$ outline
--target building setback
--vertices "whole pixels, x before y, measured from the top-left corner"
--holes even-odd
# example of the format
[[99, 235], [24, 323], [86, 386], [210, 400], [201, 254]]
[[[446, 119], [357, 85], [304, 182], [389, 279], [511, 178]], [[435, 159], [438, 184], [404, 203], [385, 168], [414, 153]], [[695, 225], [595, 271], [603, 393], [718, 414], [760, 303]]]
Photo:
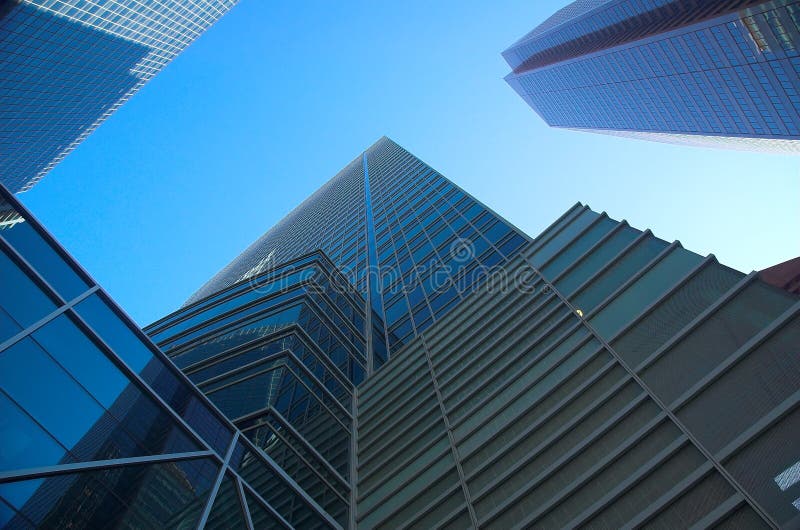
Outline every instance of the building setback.
[[233, 6], [237, 0], [185, 0], [145, 2], [137, 0], [6, 0], [0, 3], [0, 181], [13, 192], [28, 190], [140, 88]]
[[4, 448], [0, 481], [0, 528], [51, 525], [243, 528], [314, 528], [713, 527], [797, 527], [800, 502], [800, 359], [800, 297], [690, 251], [577, 203], [536, 239], [529, 238], [391, 140], [383, 137], [214, 277], [178, 311], [145, 328], [157, 349], [7, 194], [1, 215], [0, 368]]
[[790, 153], [800, 153], [800, 7], [795, 0], [578, 0], [563, 8], [502, 53], [512, 70], [505, 80], [550, 126], [678, 144]]

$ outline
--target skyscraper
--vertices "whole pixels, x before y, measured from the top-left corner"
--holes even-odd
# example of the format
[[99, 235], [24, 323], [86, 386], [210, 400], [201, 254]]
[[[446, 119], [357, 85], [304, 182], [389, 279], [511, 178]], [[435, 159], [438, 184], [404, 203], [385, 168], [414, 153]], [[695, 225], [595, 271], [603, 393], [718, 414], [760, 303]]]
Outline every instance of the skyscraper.
[[563, 8], [502, 53], [513, 70], [505, 80], [550, 126], [679, 144], [796, 153], [800, 149], [800, 8], [794, 0], [655, 0], [578, 0]]
[[0, 215], [0, 396], [4, 409], [0, 419], [0, 527], [64, 526], [77, 527], [341, 528], [688, 527], [759, 528], [796, 526], [800, 520], [800, 359], [800, 296], [762, 281], [756, 272], [746, 275], [577, 203], [535, 239], [529, 238], [394, 142], [382, 137], [200, 289], [182, 308], [145, 328], [155, 347], [8, 194]]
[[800, 451], [789, 440], [800, 426], [800, 366], [794, 353], [800, 338], [800, 297], [702, 257], [578, 204], [533, 241], [393, 141], [382, 137], [203, 286], [183, 308], [146, 328], [147, 333], [250, 440], [272, 458], [342, 526], [369, 528], [622, 526], [647, 523], [656, 526], [790, 526], [798, 521]]
[[0, 181], [13, 192], [28, 190], [121, 105], [235, 4], [237, 0], [187, 0], [144, 2], [133, 0], [4, 0], [0, 5]]

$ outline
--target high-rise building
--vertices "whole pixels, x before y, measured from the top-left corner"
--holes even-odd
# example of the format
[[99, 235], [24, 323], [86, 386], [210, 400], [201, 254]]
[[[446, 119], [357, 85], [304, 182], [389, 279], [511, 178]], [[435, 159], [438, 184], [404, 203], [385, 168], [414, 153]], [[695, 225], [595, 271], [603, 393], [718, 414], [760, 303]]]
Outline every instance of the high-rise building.
[[732, 269], [577, 204], [533, 241], [391, 140], [381, 138], [202, 287], [182, 309], [146, 328], [147, 333], [252, 442], [260, 447], [343, 526], [370, 528], [621, 526], [646, 523], [666, 527], [718, 524], [788, 525], [797, 521], [800, 451], [781, 442], [800, 427], [800, 366], [793, 349], [800, 341], [800, 298]]
[[800, 151], [800, 6], [793, 0], [578, 0], [563, 8], [502, 53], [513, 70], [505, 79], [549, 126], [678, 144], [791, 153]]
[[0, 181], [13, 192], [28, 190], [129, 98], [235, 4], [237, 0], [184, 0], [162, 1], [114, 0], [5, 0], [0, 3]]
[[380, 528], [653, 527], [791, 528], [800, 523], [800, 357], [800, 296], [764, 282], [756, 271], [746, 275], [577, 203], [534, 240], [528, 237], [391, 140], [381, 138], [201, 288], [182, 308], [146, 328], [150, 342], [10, 197], [0, 216], [0, 267], [0, 396], [6, 403], [1, 419], [0, 527], [59, 526]]

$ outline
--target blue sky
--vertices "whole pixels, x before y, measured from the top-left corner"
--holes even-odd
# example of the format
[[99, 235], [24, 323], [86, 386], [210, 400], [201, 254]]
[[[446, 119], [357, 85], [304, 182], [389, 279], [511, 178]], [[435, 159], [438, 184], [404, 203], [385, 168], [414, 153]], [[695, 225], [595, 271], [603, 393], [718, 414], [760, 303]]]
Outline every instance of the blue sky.
[[578, 200], [630, 223], [702, 254], [714, 253], [721, 262], [747, 272], [800, 255], [800, 157], [681, 147], [547, 128], [502, 79], [509, 70], [499, 52], [567, 2], [563, 0], [349, 2], [244, 0], [118, 111], [32, 190], [19, 196], [57, 238], [139, 324], [145, 325], [177, 308], [193, 292], [275, 222], [382, 135], [389, 136], [528, 233], [534, 236]]

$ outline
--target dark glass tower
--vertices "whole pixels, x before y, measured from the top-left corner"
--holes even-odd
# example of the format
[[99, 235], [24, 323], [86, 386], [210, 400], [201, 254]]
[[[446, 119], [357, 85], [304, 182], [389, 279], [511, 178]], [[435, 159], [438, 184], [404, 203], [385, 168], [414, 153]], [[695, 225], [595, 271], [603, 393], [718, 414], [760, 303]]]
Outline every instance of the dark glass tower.
[[164, 1], [112, 0], [2, 0], [0, 4], [0, 181], [13, 192], [28, 190], [82, 141], [111, 114], [235, 4], [237, 0], [186, 0]]
[[577, 203], [534, 240], [527, 237], [398, 145], [383, 137], [204, 286], [184, 307], [145, 329], [160, 348], [149, 341], [8, 194], [0, 210], [0, 435], [0, 527], [392, 528], [649, 527], [793, 528], [800, 524], [800, 357], [800, 296], [764, 282], [758, 273], [743, 274]]
[[800, 152], [800, 7], [794, 0], [578, 0], [559, 11], [502, 53], [513, 70], [505, 79], [550, 126], [680, 144], [780, 152]]
[[784, 441], [800, 428], [800, 367], [793, 349], [800, 343], [800, 298], [682, 248], [577, 204], [533, 241], [394, 142], [381, 138], [201, 288], [182, 309], [146, 328], [147, 333], [240, 429], [343, 526], [371, 528], [623, 526], [641, 524], [668, 527], [728, 525], [789, 526], [796, 523], [800, 450]]

